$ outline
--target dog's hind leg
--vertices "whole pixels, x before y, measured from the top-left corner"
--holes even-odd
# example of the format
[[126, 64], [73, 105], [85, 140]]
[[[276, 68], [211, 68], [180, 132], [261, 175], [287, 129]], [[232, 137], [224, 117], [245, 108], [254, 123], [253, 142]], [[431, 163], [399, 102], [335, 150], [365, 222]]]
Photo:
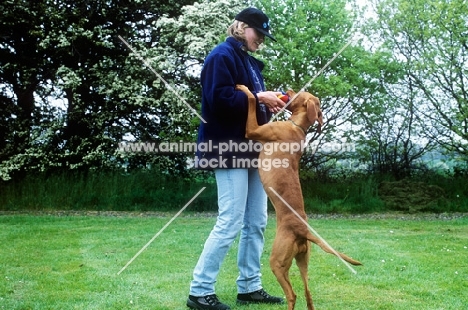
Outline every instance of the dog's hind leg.
[[311, 249], [310, 244], [306, 243], [307, 250], [304, 252], [298, 253], [295, 258], [296, 259], [296, 263], [299, 269], [303, 283], [305, 292], [305, 295], [307, 303], [307, 309], [310, 310], [314, 310], [314, 308], [312, 298], [308, 284], [308, 264], [310, 256], [310, 251]]
[[280, 240], [277, 235], [273, 244], [272, 252], [270, 258], [270, 265], [271, 269], [278, 281], [282, 288], [286, 298], [288, 306], [288, 310], [293, 310], [296, 302], [296, 295], [293, 290], [290, 280], [289, 275], [289, 270], [292, 264], [293, 257], [296, 252], [294, 248], [294, 243], [290, 240], [286, 241], [284, 240]]

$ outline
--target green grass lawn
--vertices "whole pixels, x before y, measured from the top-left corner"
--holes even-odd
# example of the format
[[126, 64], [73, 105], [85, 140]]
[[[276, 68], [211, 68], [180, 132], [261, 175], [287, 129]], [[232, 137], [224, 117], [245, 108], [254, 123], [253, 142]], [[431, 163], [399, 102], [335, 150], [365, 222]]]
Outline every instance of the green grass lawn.
[[[192, 272], [206, 238], [216, 218], [186, 213], [174, 221], [133, 263], [118, 276], [119, 271], [173, 216], [108, 216], [0, 215], [0, 309], [184, 309]], [[419, 220], [390, 217], [383, 218], [340, 218], [312, 219], [308, 222], [335, 248], [363, 262], [364, 266], [356, 267], [357, 275], [352, 274], [338, 259], [314, 246], [309, 269], [310, 285], [316, 309], [465, 309], [468, 301], [468, 218]], [[231, 305], [233, 309], [286, 309], [286, 306], [235, 306], [237, 269], [235, 264], [237, 244], [233, 245], [222, 268], [217, 284], [217, 293], [222, 301]], [[283, 296], [282, 291], [269, 269], [268, 260], [275, 228], [275, 219], [271, 217], [267, 231], [265, 252], [263, 258], [263, 284], [271, 294]], [[306, 309], [303, 290], [297, 267], [293, 266], [291, 276], [298, 299], [296, 309]]]

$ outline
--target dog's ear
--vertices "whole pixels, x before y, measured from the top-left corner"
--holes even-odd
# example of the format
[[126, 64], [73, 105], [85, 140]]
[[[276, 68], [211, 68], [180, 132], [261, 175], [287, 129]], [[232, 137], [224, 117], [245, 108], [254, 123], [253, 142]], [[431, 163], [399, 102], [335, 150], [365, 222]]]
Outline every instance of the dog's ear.
[[290, 89], [285, 93], [291, 98], [293, 97], [297, 94], [296, 93], [294, 90]]
[[307, 102], [307, 116], [312, 125], [317, 121], [318, 123], [317, 132], [321, 134], [321, 128], [323, 124], [323, 117], [322, 112], [320, 108], [320, 102], [318, 98], [314, 96], [312, 96]]

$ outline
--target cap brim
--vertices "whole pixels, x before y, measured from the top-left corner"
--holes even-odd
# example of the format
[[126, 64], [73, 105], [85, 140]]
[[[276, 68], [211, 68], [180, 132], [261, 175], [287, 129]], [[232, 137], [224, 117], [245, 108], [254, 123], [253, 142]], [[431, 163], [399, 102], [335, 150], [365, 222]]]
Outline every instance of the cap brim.
[[268, 32], [260, 28], [256, 28], [255, 26], [254, 30], [255, 29], [259, 32], [263, 34], [273, 40], [273, 41], [277, 42], [277, 40]]

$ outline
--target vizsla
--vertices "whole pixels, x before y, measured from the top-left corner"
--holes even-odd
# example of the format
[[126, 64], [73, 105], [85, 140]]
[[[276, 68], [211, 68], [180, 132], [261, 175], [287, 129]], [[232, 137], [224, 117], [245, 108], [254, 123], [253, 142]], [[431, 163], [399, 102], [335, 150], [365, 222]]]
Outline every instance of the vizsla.
[[[259, 126], [256, 117], [256, 100], [252, 93], [244, 85], [237, 85], [237, 89], [247, 93], [249, 103], [248, 116], [246, 128], [246, 138], [261, 142], [264, 147], [259, 156], [259, 163], [266, 161], [281, 163], [277, 168], [267, 169], [259, 168], [259, 174], [265, 190], [276, 211], [277, 223], [277, 228], [270, 259], [270, 266], [285, 294], [289, 310], [293, 310], [296, 302], [296, 295], [293, 290], [289, 277], [289, 270], [294, 258], [299, 269], [304, 285], [308, 309], [313, 310], [314, 308], [310, 291], [308, 287], [308, 281], [307, 272], [311, 246], [309, 240], [321, 247], [326, 252], [334, 255], [334, 251], [309, 231], [307, 226], [300, 220], [277, 195], [281, 196], [305, 221], [306, 217], [298, 171], [300, 158], [303, 150], [297, 150], [297, 146], [305, 140], [307, 129], [317, 121], [319, 133], [323, 122], [319, 99], [307, 92], [301, 92], [287, 108], [292, 114], [288, 121], [278, 121]], [[361, 263], [339, 252], [335, 252], [343, 259], [354, 265], [361, 265]], [[294, 97], [295, 93], [291, 90], [286, 93], [290, 98]], [[265, 152], [267, 143], [270, 143], [269, 151]], [[271, 192], [270, 187], [274, 189], [278, 194]], [[270, 144], [277, 143], [276, 149]], [[283, 147], [277, 147], [279, 142]]]

